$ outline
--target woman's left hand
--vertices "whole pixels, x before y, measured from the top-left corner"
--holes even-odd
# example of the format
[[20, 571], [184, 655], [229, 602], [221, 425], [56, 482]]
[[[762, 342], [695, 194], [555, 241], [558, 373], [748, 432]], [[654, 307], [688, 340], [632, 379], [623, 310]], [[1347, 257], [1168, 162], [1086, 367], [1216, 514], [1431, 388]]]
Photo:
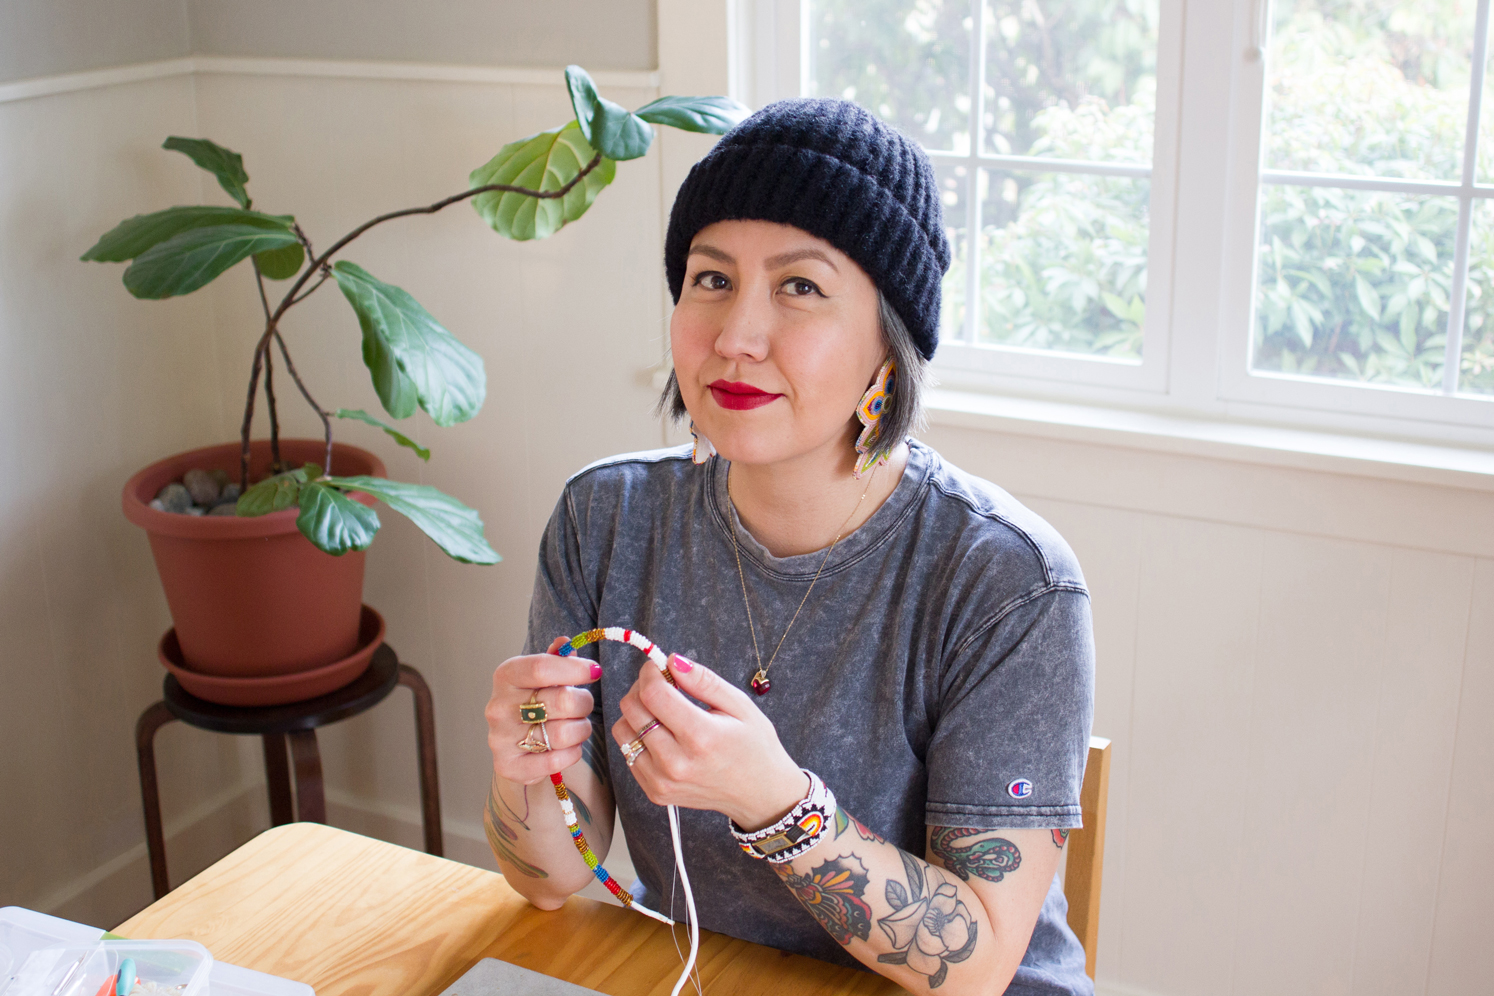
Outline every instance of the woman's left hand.
[[[644, 737], [644, 751], [629, 770], [654, 804], [722, 812], [748, 832], [770, 825], [782, 817], [808, 793], [809, 780], [781, 745], [772, 723], [745, 694], [711, 670], [678, 655], [670, 655], [669, 667], [679, 687], [671, 687], [656, 667], [644, 666], [636, 683], [620, 701], [622, 716], [611, 728], [618, 745], [626, 745], [654, 718], [660, 723]], [[687, 700], [683, 691], [708, 707], [703, 709]]]

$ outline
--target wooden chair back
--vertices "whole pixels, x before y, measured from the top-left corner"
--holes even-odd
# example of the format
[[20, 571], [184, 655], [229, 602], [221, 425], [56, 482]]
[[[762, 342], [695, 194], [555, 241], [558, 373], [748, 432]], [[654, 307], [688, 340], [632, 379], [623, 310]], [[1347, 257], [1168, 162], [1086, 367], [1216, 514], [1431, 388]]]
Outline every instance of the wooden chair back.
[[1082, 827], [1071, 832], [1067, 842], [1067, 862], [1064, 881], [1064, 890], [1068, 905], [1068, 922], [1086, 952], [1086, 972], [1093, 980], [1095, 975], [1111, 746], [1109, 739], [1091, 736], [1081, 793]]

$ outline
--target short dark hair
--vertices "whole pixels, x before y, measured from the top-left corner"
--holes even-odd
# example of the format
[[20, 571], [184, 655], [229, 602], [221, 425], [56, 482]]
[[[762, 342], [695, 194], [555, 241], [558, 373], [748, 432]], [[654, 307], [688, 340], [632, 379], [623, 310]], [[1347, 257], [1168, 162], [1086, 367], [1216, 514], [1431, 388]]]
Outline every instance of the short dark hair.
[[[878, 294], [878, 319], [883, 342], [897, 370], [894, 388], [883, 409], [877, 432], [871, 443], [871, 451], [878, 456], [885, 456], [911, 433], [924, 427], [923, 392], [926, 385], [927, 360], [922, 356], [907, 326], [879, 289]], [[655, 415], [666, 415], [675, 422], [688, 418], [689, 414], [682, 397], [675, 372], [671, 369], [668, 380], [655, 407]]]

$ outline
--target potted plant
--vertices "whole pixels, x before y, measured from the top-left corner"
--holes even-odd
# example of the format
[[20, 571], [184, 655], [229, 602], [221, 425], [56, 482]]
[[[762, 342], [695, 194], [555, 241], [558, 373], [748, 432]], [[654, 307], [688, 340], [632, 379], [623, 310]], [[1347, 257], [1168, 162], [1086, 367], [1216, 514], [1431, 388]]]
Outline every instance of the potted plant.
[[[331, 280], [343, 292], [362, 330], [362, 355], [385, 415], [396, 423], [423, 409], [438, 427], [464, 422], [479, 413], [485, 394], [484, 363], [406, 292], [340, 256], [363, 233], [394, 218], [433, 213], [464, 200], [498, 233], [514, 240], [542, 239], [582, 216], [615, 175], [617, 162], [644, 156], [652, 141], [654, 124], [719, 135], [746, 115], [748, 109], [725, 97], [662, 97], [632, 112], [600, 96], [587, 72], [572, 65], [564, 71], [575, 119], [504, 146], [490, 161], [470, 172], [468, 188], [432, 204], [381, 214], [351, 230], [319, 253], [294, 217], [255, 209], [240, 155], [205, 139], [168, 138], [163, 148], [182, 152], [214, 176], [238, 206], [179, 206], [130, 218], [103, 235], [82, 260], [129, 263], [123, 285], [138, 298], [159, 299], [192, 293], [245, 259], [250, 260], [263, 310], [265, 326], [253, 350], [238, 442], [177, 455], [143, 469], [124, 487], [124, 514], [148, 532], [173, 618], [182, 663], [203, 674], [266, 676], [326, 667], [374, 640], [361, 602], [363, 554], [380, 527], [375, 500], [406, 516], [449, 556], [472, 565], [498, 562], [475, 510], [430, 486], [389, 480], [377, 456], [333, 440], [334, 420], [354, 420], [380, 429], [427, 461], [431, 453], [384, 419], [364, 411], [324, 406], [299, 375], [280, 327], [287, 313]], [[275, 352], [299, 394], [322, 421], [321, 440], [281, 439], [275, 390]], [[267, 440], [250, 439], [261, 382], [270, 426]], [[289, 282], [275, 304], [265, 281]]]

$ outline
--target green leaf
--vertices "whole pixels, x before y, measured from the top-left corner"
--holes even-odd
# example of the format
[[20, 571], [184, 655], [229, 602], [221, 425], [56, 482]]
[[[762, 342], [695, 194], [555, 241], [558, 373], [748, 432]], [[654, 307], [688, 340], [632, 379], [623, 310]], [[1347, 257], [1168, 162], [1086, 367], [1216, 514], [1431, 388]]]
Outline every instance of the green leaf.
[[406, 516], [444, 551], [458, 561], [477, 564], [495, 564], [501, 559], [484, 538], [482, 521], [475, 511], [456, 500], [431, 487], [366, 476], [328, 478], [324, 483], [344, 490], [365, 492], [383, 501], [392, 509]]
[[1360, 305], [1371, 318], [1377, 321], [1381, 319], [1382, 305], [1380, 296], [1373, 286], [1361, 275], [1355, 273], [1355, 290]]
[[572, 64], [567, 66], [564, 73], [576, 121], [582, 134], [589, 143], [592, 139], [592, 123], [600, 97], [593, 80], [581, 66]]
[[163, 144], [162, 148], [184, 153], [203, 169], [216, 175], [220, 184], [242, 207], [247, 208], [250, 202], [245, 186], [249, 178], [243, 167], [241, 155], [205, 139], [195, 139], [171, 136]]
[[354, 419], [376, 427], [382, 429], [400, 445], [411, 449], [424, 461], [428, 461], [430, 457], [430, 450], [421, 446], [389, 425], [361, 410], [339, 409], [332, 414], [339, 418]]
[[215, 206], [181, 206], [130, 218], [111, 229], [80, 258], [86, 261], [122, 262], [133, 259], [156, 245], [190, 229], [218, 225], [235, 224], [289, 232], [293, 216], [275, 216], [235, 208]]
[[607, 158], [619, 161], [638, 158], [647, 153], [653, 139], [653, 132], [647, 123], [621, 106], [600, 96], [591, 77], [579, 65], [569, 65], [564, 72], [577, 124], [584, 138]]
[[666, 96], [647, 104], [632, 113], [646, 122], [669, 126], [688, 131], [712, 134], [722, 134], [751, 114], [750, 108], [730, 98], [721, 96], [688, 97], [678, 96]]
[[375, 511], [326, 484], [313, 482], [302, 486], [299, 497], [300, 513], [297, 519], [297, 529], [322, 551], [339, 557], [350, 550], [355, 551], [367, 549], [381, 526]]
[[305, 258], [303, 245], [298, 241], [279, 249], [269, 250], [255, 254], [255, 259], [261, 274], [271, 279], [282, 280], [294, 277], [300, 270]]
[[296, 243], [296, 237], [286, 230], [273, 230], [242, 224], [226, 224], [188, 230], [154, 246], [138, 257], [124, 273], [123, 283], [136, 298], [159, 299], [190, 293], [210, 282], [233, 265], [256, 253], [280, 248]]
[[592, 143], [608, 160], [621, 161], [639, 158], [646, 154], [654, 137], [653, 129], [639, 117], [617, 104], [600, 97], [592, 128]]
[[411, 393], [438, 426], [448, 426], [471, 419], [481, 408], [485, 395], [485, 376], [482, 358], [457, 340], [403, 289], [384, 283], [350, 261], [338, 261], [333, 268], [337, 282], [357, 314], [364, 337], [364, 356], [385, 409], [397, 419], [412, 414]]
[[253, 517], [280, 511], [296, 506], [299, 502], [301, 486], [308, 480], [305, 470], [299, 469], [271, 477], [252, 486], [236, 502], [236, 515], [243, 517]]
[[[544, 192], [557, 191], [578, 175], [596, 153], [574, 122], [505, 145], [493, 159], [470, 174], [471, 187], [500, 183]], [[562, 198], [540, 199], [524, 194], [494, 190], [473, 197], [474, 210], [499, 234], [515, 240], [544, 239], [583, 215], [601, 190], [615, 178], [615, 161], [605, 158]]]

